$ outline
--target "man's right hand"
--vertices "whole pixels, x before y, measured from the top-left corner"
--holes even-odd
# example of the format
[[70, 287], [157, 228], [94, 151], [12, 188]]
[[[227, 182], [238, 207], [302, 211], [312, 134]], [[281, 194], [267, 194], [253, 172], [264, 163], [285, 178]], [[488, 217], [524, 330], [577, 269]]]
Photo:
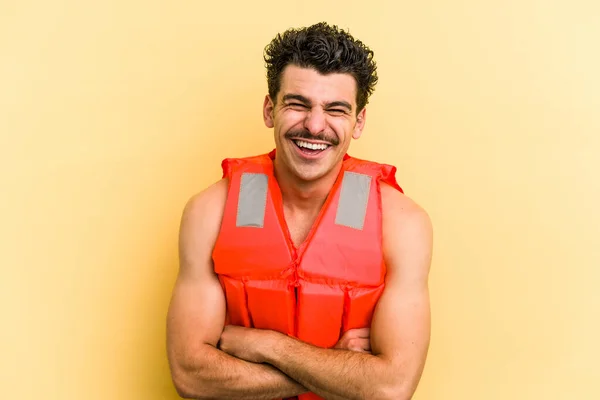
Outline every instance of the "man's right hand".
[[370, 337], [370, 328], [358, 328], [346, 331], [334, 347], [334, 348], [366, 353], [371, 354]]

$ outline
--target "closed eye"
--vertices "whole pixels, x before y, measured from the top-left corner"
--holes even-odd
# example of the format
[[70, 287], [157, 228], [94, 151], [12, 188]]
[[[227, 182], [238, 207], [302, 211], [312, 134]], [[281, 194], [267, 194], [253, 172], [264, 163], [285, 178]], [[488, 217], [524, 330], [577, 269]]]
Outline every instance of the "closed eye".
[[305, 105], [300, 103], [289, 103], [288, 106], [289, 107], [297, 109], [304, 109], [309, 108]]

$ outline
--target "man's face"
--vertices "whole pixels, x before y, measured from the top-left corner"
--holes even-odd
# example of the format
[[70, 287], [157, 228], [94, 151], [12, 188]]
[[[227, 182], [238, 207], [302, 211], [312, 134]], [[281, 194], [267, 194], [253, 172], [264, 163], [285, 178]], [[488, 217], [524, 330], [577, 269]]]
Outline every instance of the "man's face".
[[269, 96], [266, 97], [263, 110], [265, 122], [268, 128], [273, 128], [277, 152], [277, 163], [281, 163], [288, 171], [303, 181], [313, 181], [330, 173], [339, 163], [348, 149], [351, 139], [360, 137], [365, 121], [365, 108], [356, 114], [356, 82], [352, 75], [338, 73], [321, 75], [317, 70], [289, 65], [283, 71], [280, 88], [275, 105]]

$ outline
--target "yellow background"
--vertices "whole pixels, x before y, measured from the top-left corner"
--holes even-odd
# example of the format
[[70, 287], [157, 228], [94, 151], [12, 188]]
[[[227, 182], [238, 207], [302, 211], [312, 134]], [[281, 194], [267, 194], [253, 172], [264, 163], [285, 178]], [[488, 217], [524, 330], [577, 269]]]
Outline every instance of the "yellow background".
[[253, 2], [0, 0], [0, 318], [0, 399], [176, 399], [165, 356], [165, 315], [177, 267], [176, 239], [181, 209], [189, 197], [220, 177], [220, 162], [223, 157], [257, 154], [273, 148], [272, 133], [262, 124], [261, 107], [266, 88], [261, 50], [278, 31], [325, 20], [348, 29], [375, 50], [381, 80], [370, 103], [365, 135], [351, 147], [351, 155], [396, 164], [403, 189], [430, 212], [435, 228], [435, 251], [431, 277], [433, 332], [428, 364], [415, 400], [600, 399], [600, 294], [600, 211], [600, 119], [600, 7], [596, 1], [439, 1]]

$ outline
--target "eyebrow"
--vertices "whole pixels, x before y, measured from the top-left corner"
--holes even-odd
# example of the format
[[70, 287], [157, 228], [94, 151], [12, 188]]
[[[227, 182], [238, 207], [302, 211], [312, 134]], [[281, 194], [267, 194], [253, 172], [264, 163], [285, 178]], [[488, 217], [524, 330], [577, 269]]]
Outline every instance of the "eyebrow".
[[349, 110], [347, 111], [352, 111], [352, 107], [348, 102], [344, 101], [335, 101], [327, 104], [328, 107], [343, 107], [347, 109]]
[[[311, 105], [311, 101], [307, 98], [301, 95], [297, 94], [285, 94], [282, 99], [283, 101], [294, 100], [300, 101], [306, 105]], [[341, 107], [345, 108], [349, 111], [352, 111], [352, 106], [348, 102], [344, 101], [334, 101], [329, 103], [325, 103], [327, 108], [336, 107]]]
[[292, 100], [296, 100], [301, 102], [307, 105], [309, 105], [311, 104], [310, 100], [303, 96], [298, 94], [287, 94], [283, 96], [282, 100], [285, 101]]

